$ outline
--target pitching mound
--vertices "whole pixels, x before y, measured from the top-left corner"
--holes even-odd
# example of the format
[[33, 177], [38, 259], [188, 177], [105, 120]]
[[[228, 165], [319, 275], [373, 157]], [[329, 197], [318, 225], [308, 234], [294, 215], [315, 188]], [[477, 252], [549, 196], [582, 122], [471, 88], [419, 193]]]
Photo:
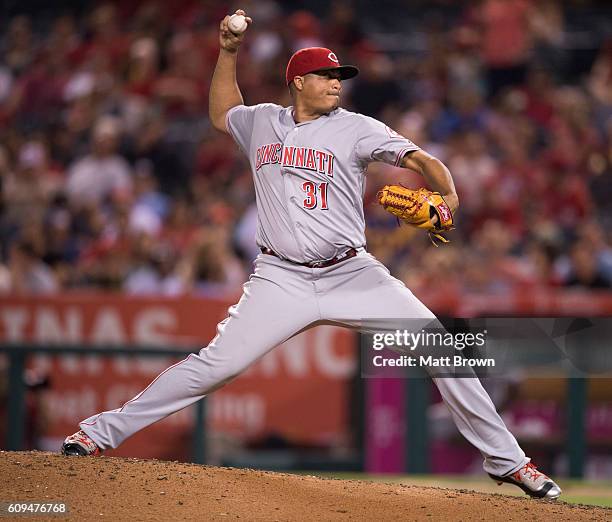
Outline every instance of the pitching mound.
[[477, 520], [523, 521], [528, 520], [612, 520], [612, 510], [498, 495], [488, 495], [468, 491], [373, 483], [363, 481], [322, 479], [313, 477], [228, 468], [216, 468], [182, 463], [105, 457], [95, 458], [77, 458], [37, 452], [0, 452], [0, 501], [64, 501], [68, 506], [71, 518], [78, 520], [106, 519], [127, 520], [225, 520], [234, 519], [271, 521], [302, 520]]

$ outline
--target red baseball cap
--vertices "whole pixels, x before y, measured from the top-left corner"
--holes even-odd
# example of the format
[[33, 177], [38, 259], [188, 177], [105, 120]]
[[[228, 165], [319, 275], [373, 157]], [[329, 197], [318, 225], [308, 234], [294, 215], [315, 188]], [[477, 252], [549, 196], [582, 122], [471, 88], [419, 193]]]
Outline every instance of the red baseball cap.
[[357, 67], [350, 65], [340, 65], [339, 61], [335, 53], [329, 49], [321, 47], [312, 47], [302, 49], [293, 54], [288, 63], [286, 71], [286, 81], [288, 86], [296, 76], [303, 76], [309, 73], [330, 70], [339, 70], [342, 80], [355, 77], [359, 72]]

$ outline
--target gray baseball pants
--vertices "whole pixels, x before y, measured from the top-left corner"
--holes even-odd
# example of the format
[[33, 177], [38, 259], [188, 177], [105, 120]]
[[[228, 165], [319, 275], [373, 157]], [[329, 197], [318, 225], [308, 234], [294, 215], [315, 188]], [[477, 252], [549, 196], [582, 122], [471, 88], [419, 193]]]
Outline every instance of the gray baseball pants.
[[[217, 334], [208, 346], [165, 370], [144, 390], [120, 408], [100, 413], [82, 421], [79, 426], [102, 449], [115, 448], [134, 433], [186, 407], [223, 386], [272, 349], [307, 328], [326, 322], [357, 328], [376, 329], [378, 324], [383, 328], [389, 318], [423, 319], [428, 322], [435, 318], [431, 311], [415, 297], [403, 283], [391, 276], [388, 269], [363, 249], [355, 257], [327, 268], [309, 268], [287, 262], [270, 255], [261, 255], [256, 259], [254, 272], [244, 286], [244, 292], [238, 303], [229, 309], [229, 316], [218, 325]], [[478, 378], [433, 378], [461, 434], [483, 454], [485, 472], [497, 475], [505, 475], [517, 470], [530, 461], [506, 427]]]

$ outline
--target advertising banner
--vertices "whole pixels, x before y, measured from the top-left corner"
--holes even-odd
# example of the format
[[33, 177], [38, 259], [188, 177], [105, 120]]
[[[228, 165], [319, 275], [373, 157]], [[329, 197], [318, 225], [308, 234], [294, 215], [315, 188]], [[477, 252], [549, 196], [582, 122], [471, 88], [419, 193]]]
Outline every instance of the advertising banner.
[[[279, 437], [291, 444], [322, 446], [341, 444], [349, 438], [349, 383], [355, 374], [357, 361], [355, 333], [339, 328], [320, 326], [300, 334], [269, 353], [242, 375], [206, 400], [208, 441], [222, 438], [230, 444]], [[0, 340], [11, 343], [30, 342], [47, 346], [85, 345], [122, 346], [134, 345], [195, 351], [207, 345], [216, 332], [216, 324], [224, 318], [231, 303], [193, 297], [174, 299], [128, 298], [116, 294], [79, 294], [47, 298], [11, 298], [0, 301]], [[67, 355], [57, 356], [38, 355], [31, 358], [27, 367], [34, 376], [49, 376], [51, 385], [45, 396], [45, 411], [40, 413], [47, 419], [43, 445], [52, 451], [66, 435], [75, 431], [78, 421], [100, 411], [116, 408], [136, 395], [163, 370], [184, 357], [158, 357], [128, 356], [108, 357]], [[190, 457], [194, 409], [190, 407], [135, 435], [111, 454], [148, 457], [186, 459]]]

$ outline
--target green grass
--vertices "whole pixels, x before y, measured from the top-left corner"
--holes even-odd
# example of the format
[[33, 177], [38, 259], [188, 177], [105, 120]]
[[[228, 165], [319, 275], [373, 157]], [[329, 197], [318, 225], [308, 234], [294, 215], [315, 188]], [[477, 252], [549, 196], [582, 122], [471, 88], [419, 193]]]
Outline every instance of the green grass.
[[563, 495], [562, 498], [565, 502], [572, 504], [584, 504], [603, 507], [607, 507], [612, 508], [612, 499], [609, 497], [589, 496], [573, 495]]
[[[325, 478], [330, 478], [350, 480], [359, 480], [388, 483], [399, 483], [418, 486], [425, 486], [455, 489], [466, 489], [486, 493], [496, 493], [517, 496], [525, 496], [518, 488], [506, 484], [498, 486], [484, 475], [480, 476], [476, 475], [371, 475], [364, 473], [336, 472], [298, 472], [304, 474], [319, 476]], [[558, 482], [563, 491], [561, 498], [564, 502], [575, 504], [582, 504], [612, 508], [612, 481], [586, 481], [582, 480], [558, 478]]]

